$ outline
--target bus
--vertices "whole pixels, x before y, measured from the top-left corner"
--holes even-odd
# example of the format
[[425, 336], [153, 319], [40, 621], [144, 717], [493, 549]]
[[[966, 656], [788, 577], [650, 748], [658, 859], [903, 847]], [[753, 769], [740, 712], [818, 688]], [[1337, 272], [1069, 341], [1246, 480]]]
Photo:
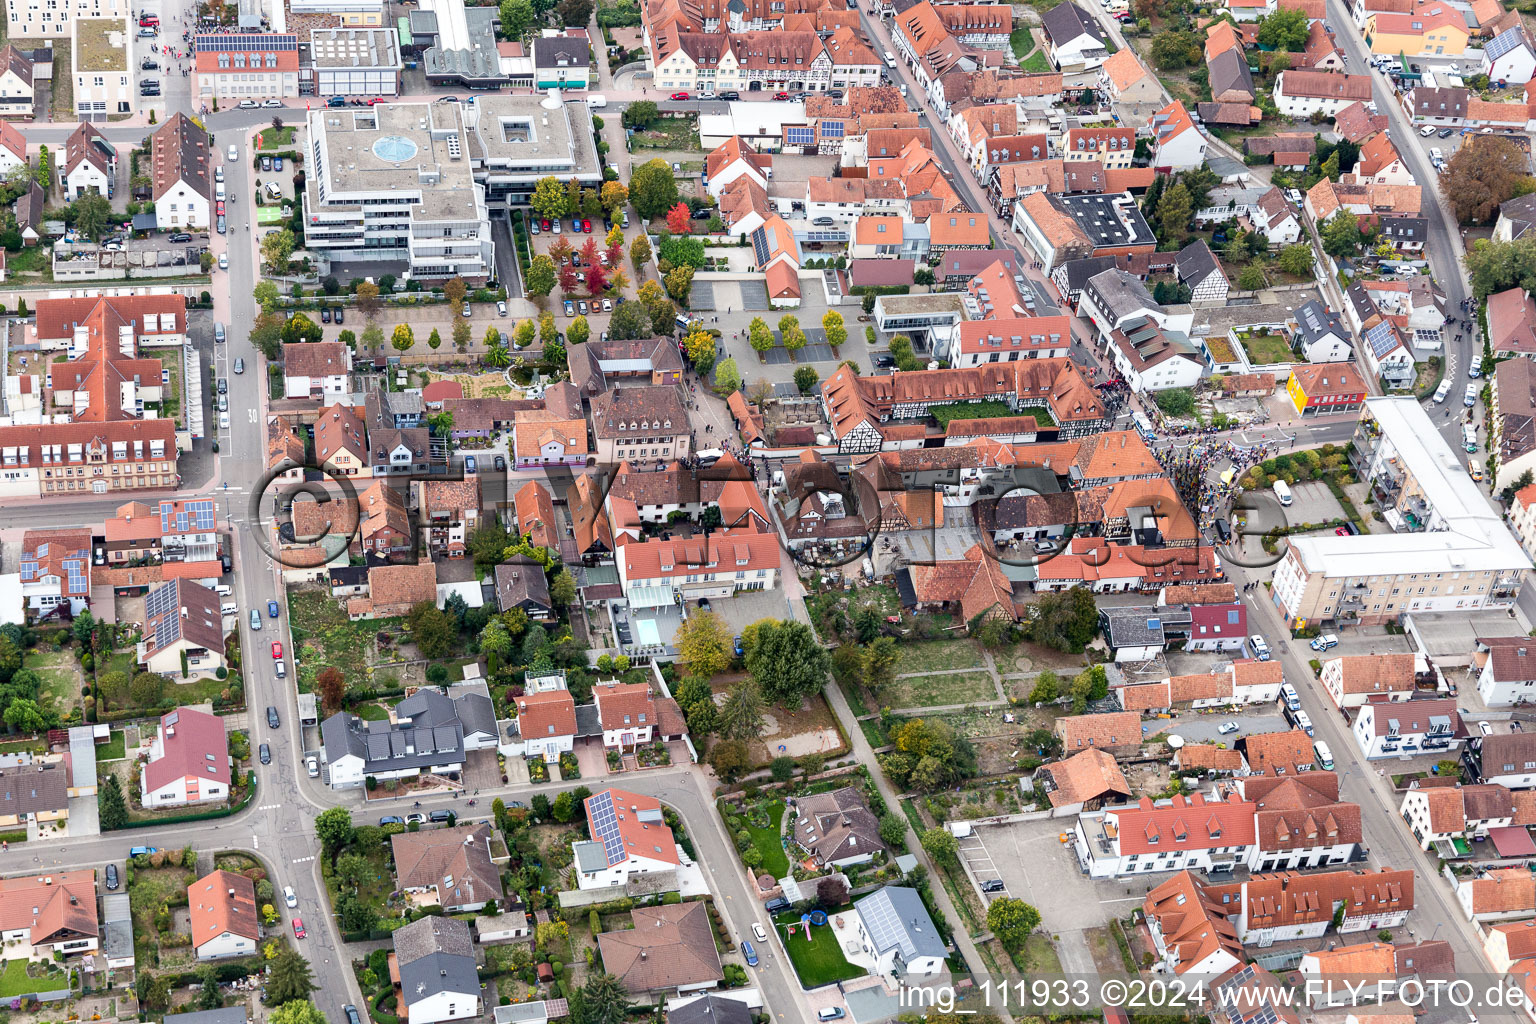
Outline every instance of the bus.
[[1156, 440], [1156, 436], [1151, 424], [1147, 417], [1142, 412], [1135, 412], [1133, 416], [1133, 420], [1136, 431], [1146, 442], [1151, 442]]

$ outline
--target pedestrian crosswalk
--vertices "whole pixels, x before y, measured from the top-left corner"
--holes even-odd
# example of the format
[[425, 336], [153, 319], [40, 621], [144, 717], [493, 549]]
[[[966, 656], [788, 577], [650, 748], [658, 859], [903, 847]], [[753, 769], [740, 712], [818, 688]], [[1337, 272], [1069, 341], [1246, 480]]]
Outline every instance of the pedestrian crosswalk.
[[312, 856], [294, 859], [289, 863], [298, 864], [305, 863], [313, 861], [317, 859], [317, 856], [311, 855]]
[[261, 805], [257, 809], [262, 811], [269, 810], [274, 810], [282, 808], [285, 805], [278, 803], [272, 803], [274, 804]]

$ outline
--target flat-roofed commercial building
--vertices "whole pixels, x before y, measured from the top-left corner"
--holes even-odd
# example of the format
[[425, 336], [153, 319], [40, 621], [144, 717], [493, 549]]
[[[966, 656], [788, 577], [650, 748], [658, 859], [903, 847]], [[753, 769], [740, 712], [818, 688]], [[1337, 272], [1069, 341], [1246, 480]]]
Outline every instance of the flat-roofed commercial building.
[[1294, 627], [1322, 622], [1368, 625], [1394, 621], [1402, 614], [1511, 607], [1533, 563], [1419, 404], [1411, 398], [1368, 398], [1355, 434], [1350, 458], [1358, 479], [1364, 482], [1393, 532], [1354, 536], [1310, 536], [1290, 538], [1286, 554], [1275, 568], [1272, 598]]
[[332, 27], [311, 30], [307, 88], [303, 91], [324, 97], [336, 95], [394, 96], [399, 94], [401, 73], [403, 68], [397, 32], [382, 28], [355, 28]]
[[525, 203], [539, 179], [552, 175], [564, 183], [574, 178], [586, 187], [600, 187], [604, 177], [596, 155], [591, 113], [582, 99], [564, 100], [554, 96], [483, 94], [467, 110], [469, 153], [476, 180], [484, 185], [488, 205]]
[[437, 280], [460, 276], [475, 284], [489, 279], [495, 261], [483, 186], [474, 180], [468, 156], [460, 103], [384, 103], [365, 108], [322, 108], [308, 113], [311, 160], [303, 198], [307, 248], [323, 251], [337, 262], [403, 262], [413, 278]]

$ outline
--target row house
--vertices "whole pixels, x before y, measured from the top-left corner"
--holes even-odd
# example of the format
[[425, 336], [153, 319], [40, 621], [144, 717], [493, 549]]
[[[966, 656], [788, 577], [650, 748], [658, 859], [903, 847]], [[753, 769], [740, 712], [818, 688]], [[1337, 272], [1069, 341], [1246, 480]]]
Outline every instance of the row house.
[[1451, 843], [1457, 840], [1482, 841], [1488, 838], [1490, 829], [1510, 827], [1514, 819], [1515, 807], [1512, 792], [1499, 784], [1462, 785], [1413, 789], [1403, 798], [1399, 812], [1422, 849], [1428, 851], [1437, 843]]
[[[1486, 654], [1478, 678], [1478, 693], [1488, 707], [1507, 707], [1536, 702], [1536, 647], [1528, 636], [1477, 638], [1478, 650]], [[1517, 532], [1521, 532], [1519, 524], [1529, 520], [1528, 510], [1532, 498], [1536, 496], [1531, 485], [1518, 491], [1512, 516], [1517, 522]], [[1524, 502], [1519, 498], [1522, 493], [1526, 496]]]
[[57, 495], [100, 495], [129, 490], [171, 490], [180, 486], [175, 423], [167, 419], [0, 426], [0, 497], [49, 497]]
[[1386, 132], [1381, 132], [1368, 139], [1361, 147], [1355, 169], [1351, 174], [1340, 176], [1340, 182], [1346, 184], [1415, 185], [1415, 179]]
[[1071, 318], [1066, 316], [1034, 317], [1025, 316], [1002, 319], [973, 320], [960, 323], [941, 355], [936, 349], [936, 355], [956, 367], [976, 367], [984, 364], [1035, 359], [1067, 358], [1072, 344]]
[[657, 48], [650, 60], [655, 83], [664, 90], [681, 89], [709, 94], [728, 90], [737, 91], [780, 90], [818, 92], [832, 88], [833, 60], [815, 31], [757, 31], [729, 34], [687, 33], [665, 30], [658, 35]]
[[1098, 593], [1150, 592], [1168, 586], [1219, 581], [1224, 576], [1219, 561], [1211, 551], [1198, 547], [1153, 547], [1137, 544], [1114, 544], [1104, 538], [1074, 537], [1062, 552], [1037, 566], [1036, 592], [1063, 592], [1080, 586]]
[[1186, 869], [1150, 891], [1142, 907], [1156, 951], [1156, 969], [1165, 973], [1203, 975], [1228, 969], [1247, 958], [1243, 946], [1268, 947], [1278, 942], [1323, 936], [1338, 918], [1337, 931], [1343, 935], [1400, 926], [1415, 907], [1413, 871], [1384, 868], [1378, 871], [1334, 871], [1311, 874], [1282, 873], [1257, 875], [1239, 883], [1215, 884], [1201, 881]]
[[90, 602], [92, 538], [89, 529], [55, 529], [27, 530], [23, 535], [18, 565], [23, 598], [29, 613], [40, 619], [57, 614], [69, 618], [77, 616], [88, 608]]
[[1337, 707], [1344, 709], [1357, 708], [1371, 701], [1411, 701], [1415, 691], [1416, 656], [1407, 652], [1337, 657], [1323, 663], [1319, 680]]
[[669, 607], [691, 600], [728, 598], [739, 591], [773, 590], [780, 560], [777, 535], [745, 528], [721, 530], [700, 538], [665, 540], [644, 540], [622, 545], [616, 553], [616, 566], [625, 595], [633, 607]]
[[435, 557], [461, 558], [467, 553], [468, 539], [480, 525], [481, 491], [479, 477], [469, 477], [462, 480], [429, 480], [416, 482], [420, 523], [426, 535], [429, 553]]
[[396, 428], [384, 427], [370, 430], [368, 436], [371, 474], [376, 477], [403, 475], [413, 478], [425, 475], [431, 471], [430, 432], [426, 427]]
[[1065, 94], [1062, 74], [1058, 72], [1030, 73], [1006, 72], [994, 69], [952, 70], [929, 80], [927, 90], [931, 105], [942, 121], [948, 122], [963, 102], [968, 100], [976, 104], [1006, 103], [1015, 106], [1025, 119], [1036, 119], [1052, 115], [1062, 102]]
[[1370, 102], [1372, 94], [1372, 81], [1370, 75], [1354, 75], [1291, 68], [1277, 76], [1272, 98], [1282, 114], [1293, 117], [1308, 117], [1318, 113], [1324, 116], [1333, 116], [1354, 102]]

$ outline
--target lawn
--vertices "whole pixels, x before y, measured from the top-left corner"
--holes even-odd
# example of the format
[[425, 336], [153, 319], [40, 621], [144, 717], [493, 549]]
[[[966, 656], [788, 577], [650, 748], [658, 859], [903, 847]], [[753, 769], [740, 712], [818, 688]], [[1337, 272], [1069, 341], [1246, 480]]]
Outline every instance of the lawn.
[[108, 743], [96, 746], [97, 762], [123, 759], [126, 755], [126, 738], [123, 730], [117, 729], [112, 731]]
[[1010, 35], [1010, 47], [1017, 60], [1022, 63], [1030, 53], [1036, 49], [1036, 45], [1029, 27], [1016, 28]]
[[[811, 939], [806, 939], [804, 927], [797, 927], [792, 935], [784, 940], [785, 947], [803, 987], [811, 989], [832, 983], [866, 976], [864, 969], [849, 963], [839, 947], [831, 926], [811, 927]], [[776, 926], [798, 922], [800, 917], [792, 912], [778, 916], [775, 921]]]
[[16, 253], [7, 253], [6, 260], [7, 270], [12, 273], [43, 272], [51, 267], [51, 250], [41, 246], [27, 247]]
[[[163, 904], [173, 908], [187, 903], [186, 887], [197, 879], [194, 872], [179, 867], [163, 868], [135, 868], [128, 888], [136, 944], [142, 956], [147, 957], [150, 949], [159, 945], [156, 937], [159, 933], [155, 925], [156, 913]], [[145, 963], [145, 958], [138, 961], [142, 967]]]
[[[360, 853], [367, 862], [370, 870], [365, 875], [356, 895], [365, 903], [382, 915], [385, 909], [388, 898], [395, 888], [389, 857], [391, 846], [386, 840], [367, 852], [355, 846], [347, 848], [344, 853]], [[337, 904], [340, 893], [339, 882], [326, 861], [323, 872], [333, 908]]]
[[300, 692], [314, 692], [316, 675], [323, 667], [334, 666], [344, 671], [349, 689], [368, 685], [367, 669], [372, 660], [376, 635], [381, 632], [399, 635], [404, 632], [404, 619], [397, 618], [349, 621], [342, 605], [321, 588], [290, 589], [289, 596], [290, 625], [298, 670]]
[[971, 640], [942, 640], [902, 645], [899, 652], [900, 656], [896, 670], [897, 674], [928, 672], [950, 669], [979, 668], [986, 664], [980, 645]]
[[162, 399], [160, 403], [160, 418], [179, 420], [182, 391], [183, 357], [180, 349], [167, 349], [157, 353], [163, 369], [169, 372], [169, 383], [161, 385]]
[[1239, 336], [1247, 353], [1251, 364], [1258, 366], [1290, 362], [1295, 358], [1290, 346], [1283, 337], [1267, 333]]
[[41, 977], [28, 977], [27, 970], [29, 961], [22, 959], [12, 959], [6, 961], [4, 973], [0, 978], [0, 998], [10, 998], [45, 991], [59, 990], [64, 986], [65, 974], [49, 965], [45, 975]]
[[1056, 423], [1048, 408], [1044, 406], [1028, 406], [1020, 409], [1016, 415], [1033, 417], [1039, 427], [1054, 427]]
[[1017, 415], [1011, 407], [1003, 401], [988, 399], [976, 402], [959, 402], [933, 406], [928, 409], [928, 415], [934, 418], [940, 428], [946, 427], [950, 421], [1012, 417]]
[[63, 716], [79, 702], [81, 684], [81, 676], [74, 658], [69, 651], [46, 651], [34, 650], [27, 653], [22, 666], [35, 672], [44, 680], [39, 697], [44, 707], [55, 711]]
[[997, 692], [989, 673], [982, 671], [900, 677], [881, 693], [882, 704], [895, 709], [918, 708], [948, 705], [960, 705], [977, 701], [997, 699]]
[[749, 824], [746, 829], [750, 834], [754, 845], [762, 855], [761, 871], [769, 873], [775, 878], [781, 878], [789, 873], [789, 861], [781, 840], [781, 828], [785, 806], [781, 800], [768, 805], [769, 826], [760, 827]]
[[1020, 68], [1025, 72], [1048, 73], [1054, 70], [1048, 58], [1042, 50], [1037, 49], [1020, 63]]
[[284, 149], [292, 146], [294, 140], [295, 130], [294, 126], [286, 125], [280, 130], [275, 130], [268, 125], [260, 131], [260, 149], [267, 150]]
[[631, 139], [634, 149], [653, 149], [675, 151], [697, 151], [701, 149], [696, 120], [687, 117], [663, 119], [645, 130], [636, 132]]
[[387, 721], [389, 716], [388, 709], [374, 703], [368, 703], [359, 706], [355, 709], [358, 717], [365, 721]]

